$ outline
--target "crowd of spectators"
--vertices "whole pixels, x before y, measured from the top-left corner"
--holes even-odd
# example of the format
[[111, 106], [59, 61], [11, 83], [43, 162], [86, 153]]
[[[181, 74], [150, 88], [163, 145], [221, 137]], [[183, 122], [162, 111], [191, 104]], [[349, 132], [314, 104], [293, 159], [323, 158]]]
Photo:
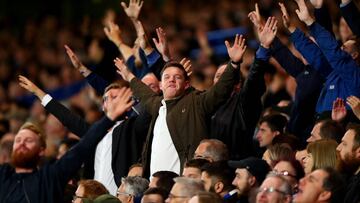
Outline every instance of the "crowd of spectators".
[[[93, 1], [80, 13], [74, 10], [87, 2], [78, 1], [79, 5], [72, 7], [73, 2], [66, 1], [57, 9], [36, 9], [43, 13], [24, 18], [0, 11], [0, 202], [140, 202], [144, 203], [177, 202], [250, 202], [331, 202], [360, 203], [360, 12], [357, 0], [298, 0], [282, 2], [271, 0], [247, 1], [181, 0], [171, 1], [163, 0], [151, 1], [132, 0], [108, 5]], [[89, 10], [97, 10], [96, 15], [89, 14]], [[37, 7], [37, 2], [30, 9]]]

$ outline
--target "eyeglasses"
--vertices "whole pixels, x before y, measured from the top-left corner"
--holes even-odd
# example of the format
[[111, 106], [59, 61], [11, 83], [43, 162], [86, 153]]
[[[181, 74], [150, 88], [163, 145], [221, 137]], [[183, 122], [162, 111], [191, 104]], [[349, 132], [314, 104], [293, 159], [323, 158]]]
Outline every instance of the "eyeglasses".
[[277, 175], [286, 176], [292, 177], [296, 179], [296, 176], [285, 170], [286, 171], [280, 171], [274, 170], [270, 172]]
[[287, 193], [280, 190], [276, 189], [273, 187], [265, 187], [263, 188], [259, 188], [257, 192], [258, 193], [263, 192], [267, 194], [275, 192], [285, 195], [289, 195]]
[[77, 201], [75, 200], [79, 198], [81, 199], [85, 199], [87, 197], [76, 196], [78, 195], [73, 195], [72, 203], [73, 202]]
[[181, 198], [190, 198], [187, 196], [175, 195], [171, 193], [168, 195], [169, 200], [170, 199]]
[[119, 195], [132, 196], [134, 195], [124, 192], [117, 191], [116, 194], [117, 198]]

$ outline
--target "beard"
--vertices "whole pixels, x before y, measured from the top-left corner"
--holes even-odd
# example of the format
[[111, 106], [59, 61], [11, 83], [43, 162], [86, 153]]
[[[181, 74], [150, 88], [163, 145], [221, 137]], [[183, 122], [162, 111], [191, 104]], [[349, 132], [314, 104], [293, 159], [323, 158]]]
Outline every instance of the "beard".
[[37, 148], [35, 149], [29, 150], [29, 149], [25, 151], [18, 151], [20, 150], [13, 151], [11, 158], [11, 162], [14, 167], [30, 169], [36, 168], [40, 159], [39, 153], [41, 149]]
[[340, 165], [340, 171], [344, 172], [345, 173], [354, 174], [356, 171], [360, 166], [360, 160], [356, 159], [355, 156], [351, 156], [350, 154], [346, 154], [344, 158], [344, 160], [341, 160]]

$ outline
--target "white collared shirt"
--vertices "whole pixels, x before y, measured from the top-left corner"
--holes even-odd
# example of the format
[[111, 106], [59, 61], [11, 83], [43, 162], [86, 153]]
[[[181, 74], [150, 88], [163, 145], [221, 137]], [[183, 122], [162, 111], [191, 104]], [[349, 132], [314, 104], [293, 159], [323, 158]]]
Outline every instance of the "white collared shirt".
[[166, 104], [164, 100], [162, 100], [162, 105], [159, 109], [159, 114], [156, 120], [153, 132], [153, 137], [151, 149], [150, 172], [151, 176], [158, 171], [172, 171], [180, 175], [180, 160], [169, 131], [168, 126], [166, 121], [166, 117], [167, 113]]

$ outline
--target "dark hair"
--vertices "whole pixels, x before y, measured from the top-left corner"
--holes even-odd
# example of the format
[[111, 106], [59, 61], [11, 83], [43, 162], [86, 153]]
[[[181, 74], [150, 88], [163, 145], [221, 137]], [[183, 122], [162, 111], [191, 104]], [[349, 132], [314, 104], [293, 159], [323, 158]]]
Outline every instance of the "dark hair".
[[342, 202], [344, 198], [345, 190], [345, 182], [343, 178], [340, 173], [339, 173], [334, 169], [330, 167], [328, 167], [320, 169], [323, 170], [329, 175], [323, 180], [323, 187], [326, 191], [330, 191], [331, 193], [330, 203], [335, 203]]
[[143, 196], [147, 195], [156, 194], [160, 195], [163, 199], [163, 201], [164, 203], [167, 198], [169, 193], [167, 190], [166, 190], [162, 188], [156, 187], [154, 188], [148, 188], [143, 194]]
[[185, 80], [189, 80], [189, 78], [185, 69], [183, 65], [175, 61], [170, 61], [166, 63], [162, 69], [160, 73], [160, 74], [162, 78], [163, 73], [166, 69], [170, 67], [174, 67], [180, 69], [183, 73], [183, 77], [184, 75]]
[[358, 149], [356, 148], [360, 147], [360, 124], [350, 123], [349, 123], [346, 128], [348, 130], [353, 130], [355, 134], [353, 144], [353, 150]]
[[343, 126], [339, 123], [335, 121], [330, 119], [328, 119], [321, 121], [322, 125], [321, 125], [319, 133], [321, 138], [324, 139], [332, 139], [339, 143], [341, 142], [341, 138], [342, 138], [345, 132]]
[[296, 180], [298, 181], [305, 176], [304, 170], [301, 164], [298, 160], [294, 159], [281, 159], [275, 162], [274, 166], [280, 162], [285, 161], [283, 162], [288, 162], [295, 170], [296, 175], [295, 176]]
[[291, 134], [281, 134], [278, 136], [274, 137], [272, 141], [272, 145], [279, 144], [286, 144], [292, 149], [290, 150], [296, 151], [294, 150], [299, 150], [300, 147], [299, 144], [300, 143], [299, 138]]
[[276, 131], [280, 132], [280, 134], [282, 134], [284, 133], [284, 129], [287, 123], [287, 118], [284, 116], [280, 114], [271, 114], [273, 115], [268, 115], [260, 119], [259, 124], [266, 122], [269, 127], [273, 132]]
[[184, 167], [192, 167], [197, 168], [201, 170], [201, 169], [205, 164], [209, 163], [209, 161], [205, 159], [193, 159], [189, 160], [186, 162]]
[[174, 178], [179, 176], [179, 175], [171, 171], [157, 171], [151, 176], [155, 177], [159, 178], [158, 179], [156, 183], [156, 187], [163, 189], [168, 193], [169, 193], [171, 189], [175, 182], [174, 183]]
[[224, 191], [230, 191], [232, 188], [233, 190], [232, 181], [234, 178], [235, 173], [234, 172], [228, 165], [226, 161], [217, 161], [219, 162], [208, 163], [206, 164], [201, 168], [202, 172], [206, 172], [211, 178], [212, 182], [218, 181], [223, 183], [224, 185]]

